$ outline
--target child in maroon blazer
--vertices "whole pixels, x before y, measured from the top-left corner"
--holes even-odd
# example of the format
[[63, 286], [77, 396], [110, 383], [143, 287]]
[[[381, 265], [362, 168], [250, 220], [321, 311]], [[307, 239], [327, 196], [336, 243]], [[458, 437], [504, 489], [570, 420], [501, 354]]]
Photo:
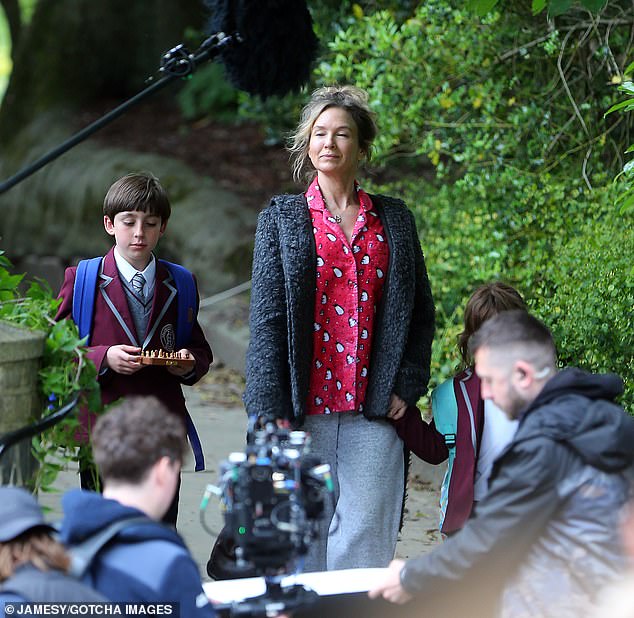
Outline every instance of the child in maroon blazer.
[[[181, 385], [192, 385], [208, 372], [212, 359], [212, 352], [195, 315], [189, 317], [193, 321], [190, 339], [184, 348], [175, 350], [178, 309], [176, 282], [166, 265], [154, 257], [153, 252], [166, 227], [172, 210], [167, 195], [157, 178], [147, 173], [133, 173], [120, 178], [109, 189], [104, 200], [103, 221], [106, 232], [114, 238], [115, 245], [102, 259], [96, 288], [88, 357], [96, 364], [103, 403], [107, 404], [129, 395], [154, 395], [185, 423], [190, 422]], [[193, 368], [181, 366], [149, 366], [140, 364], [140, 353], [145, 349], [187, 353], [196, 360]], [[56, 321], [72, 316], [76, 267], [67, 268], [59, 296], [62, 300], [56, 316]], [[82, 488], [94, 488], [94, 471], [84, 470], [81, 475]], [[175, 524], [178, 506], [178, 488], [174, 501], [164, 520]], [[95, 416], [85, 412], [82, 419], [87, 437]]]

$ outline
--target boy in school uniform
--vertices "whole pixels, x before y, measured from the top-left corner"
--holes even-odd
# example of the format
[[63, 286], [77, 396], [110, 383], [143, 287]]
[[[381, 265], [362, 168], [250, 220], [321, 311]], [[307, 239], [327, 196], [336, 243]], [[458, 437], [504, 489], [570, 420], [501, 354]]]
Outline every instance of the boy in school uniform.
[[[103, 404], [108, 404], [128, 395], [156, 396], [170, 412], [180, 417], [187, 426], [190, 440], [194, 446], [197, 437], [186, 408], [182, 385], [193, 385], [207, 373], [213, 358], [211, 349], [197, 320], [197, 286], [195, 308], [188, 311], [191, 333], [185, 346], [176, 350], [177, 328], [180, 324], [177, 282], [169, 265], [155, 258], [153, 252], [160, 238], [164, 234], [171, 212], [168, 196], [156, 177], [148, 173], [133, 173], [120, 178], [109, 189], [104, 200], [103, 221], [106, 232], [114, 238], [115, 245], [101, 260], [95, 288], [88, 356], [97, 368]], [[187, 354], [196, 361], [193, 367], [178, 365], [165, 366], [141, 365], [140, 356], [144, 350], [162, 350]], [[60, 320], [73, 316], [73, 298], [76, 282], [77, 266], [66, 270], [59, 296], [62, 300], [55, 319]], [[178, 507], [178, 489], [174, 501], [163, 521], [175, 524]], [[92, 471], [82, 471], [82, 487], [89, 488], [94, 484]], [[84, 414], [82, 425], [86, 428], [85, 440], [94, 422], [94, 415]], [[202, 465], [197, 458], [197, 470]]]

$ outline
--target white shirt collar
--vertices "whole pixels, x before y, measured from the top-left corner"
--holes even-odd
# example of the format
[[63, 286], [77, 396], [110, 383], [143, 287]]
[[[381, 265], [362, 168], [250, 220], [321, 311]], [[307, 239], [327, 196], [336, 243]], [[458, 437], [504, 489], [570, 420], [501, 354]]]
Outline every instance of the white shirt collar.
[[147, 267], [142, 271], [138, 271], [124, 258], [120, 254], [115, 246], [114, 252], [114, 256], [118, 270], [125, 280], [131, 283], [132, 277], [138, 272], [142, 273], [146, 281], [147, 290], [149, 291], [153, 289], [156, 275], [156, 261], [153, 255]]

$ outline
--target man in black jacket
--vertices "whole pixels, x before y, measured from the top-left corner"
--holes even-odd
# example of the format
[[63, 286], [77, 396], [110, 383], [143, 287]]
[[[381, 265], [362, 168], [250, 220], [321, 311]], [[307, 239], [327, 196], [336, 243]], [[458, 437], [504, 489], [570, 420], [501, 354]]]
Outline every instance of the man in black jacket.
[[509, 617], [566, 616], [586, 616], [591, 612], [598, 590], [621, 573], [625, 564], [618, 532], [619, 511], [628, 498], [629, 485], [627, 477], [634, 460], [634, 421], [613, 400], [623, 392], [622, 380], [614, 374], [593, 375], [572, 367], [557, 372], [556, 352], [550, 331], [538, 320], [523, 311], [510, 311], [490, 319], [472, 338], [470, 346], [482, 384], [482, 394], [520, 423], [513, 441], [495, 461], [487, 494], [464, 529], [431, 553], [406, 561], [394, 560], [388, 568], [384, 580], [369, 593], [400, 604], [417, 599], [412, 605], [416, 615], [468, 616], [496, 614]]

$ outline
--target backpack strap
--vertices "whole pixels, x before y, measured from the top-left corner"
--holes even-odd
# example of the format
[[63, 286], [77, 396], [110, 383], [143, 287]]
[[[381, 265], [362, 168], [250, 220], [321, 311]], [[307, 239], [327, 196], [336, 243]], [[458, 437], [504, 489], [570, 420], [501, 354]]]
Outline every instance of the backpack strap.
[[31, 602], [36, 596], [41, 587], [39, 583], [34, 581], [33, 570], [31, 569], [19, 568], [9, 579], [0, 584], [0, 593], [4, 593], [13, 594], [22, 598], [27, 602]]
[[73, 291], [72, 316], [73, 320], [78, 328], [80, 338], [86, 338], [86, 345], [89, 345], [92, 327], [96, 287], [97, 279], [100, 271], [103, 257], [96, 257], [94, 258], [80, 261], [77, 267]]
[[198, 300], [194, 278], [191, 272], [182, 266], [165, 260], [160, 259], [160, 262], [167, 267], [172, 277], [175, 281], [177, 292], [177, 304], [178, 302], [176, 333], [176, 349], [180, 349], [186, 347], [190, 341], [193, 326], [198, 309]]
[[[177, 314], [176, 337], [176, 350], [182, 349], [187, 346], [190, 340], [193, 326], [198, 310], [198, 297], [194, 278], [191, 272], [182, 266], [165, 260], [159, 261], [166, 266], [175, 282], [177, 290]], [[186, 416], [187, 435], [195, 458], [195, 471], [201, 471], [205, 469], [204, 456], [201, 441], [190, 415], [187, 411]]]
[[458, 408], [454, 387], [454, 379], [450, 378], [434, 389], [432, 393], [432, 411], [436, 428], [444, 437], [448, 452], [448, 463], [441, 487], [440, 494], [440, 511], [439, 528], [442, 529], [447, 509], [452, 472], [456, 453], [456, 440], [457, 430]]
[[456, 441], [458, 409], [454, 386], [454, 381], [451, 377], [432, 391], [432, 408], [436, 429], [444, 436], [446, 445], [448, 449], [455, 448]]
[[[14, 594], [26, 602], [48, 602], [53, 603], [60, 602], [64, 603], [73, 602], [107, 602], [109, 599], [87, 584], [67, 573], [54, 568], [43, 571], [36, 567], [31, 562], [18, 567], [11, 577], [0, 585], [0, 597], [4, 594]], [[5, 612], [0, 609], [0, 615], [4, 616]]]
[[140, 516], [113, 522], [108, 526], [76, 545], [72, 546], [68, 549], [71, 559], [71, 564], [68, 573], [76, 578], [81, 579], [89, 569], [93, 560], [105, 545], [124, 529], [141, 524], [156, 523], [147, 516]]

